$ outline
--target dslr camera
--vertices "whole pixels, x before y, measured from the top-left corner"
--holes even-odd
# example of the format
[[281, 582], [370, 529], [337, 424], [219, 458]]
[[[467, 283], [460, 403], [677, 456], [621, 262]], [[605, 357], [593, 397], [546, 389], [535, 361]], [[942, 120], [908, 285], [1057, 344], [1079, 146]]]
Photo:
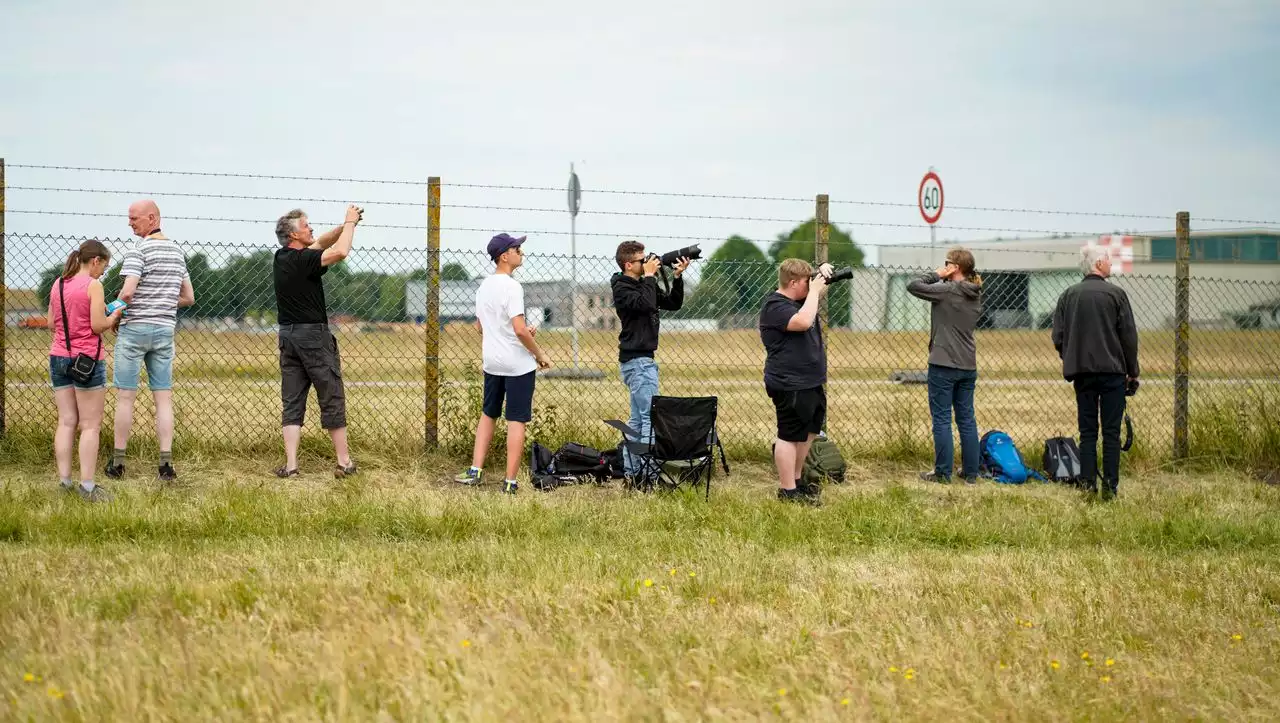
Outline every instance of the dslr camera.
[[661, 266], [672, 267], [677, 263], [680, 258], [688, 258], [692, 260], [700, 259], [702, 253], [697, 243], [677, 250], [668, 252], [659, 256], [656, 254], [651, 253], [646, 256], [645, 261], [655, 258], [659, 258]]
[[[853, 277], [853, 268], [847, 266], [833, 270], [827, 281], [828, 285], [849, 280]], [[811, 276], [811, 279], [816, 278], [821, 274], [820, 270], [815, 270]]]

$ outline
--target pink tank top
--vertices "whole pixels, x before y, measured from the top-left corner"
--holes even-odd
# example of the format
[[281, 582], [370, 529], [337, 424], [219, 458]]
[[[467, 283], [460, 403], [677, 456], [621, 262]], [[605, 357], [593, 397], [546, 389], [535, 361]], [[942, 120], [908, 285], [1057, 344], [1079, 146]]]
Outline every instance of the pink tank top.
[[[100, 360], [102, 356], [99, 344], [100, 335], [93, 333], [90, 320], [91, 308], [87, 289], [93, 278], [87, 275], [77, 275], [64, 281], [60, 279], [55, 281], [51, 291], [52, 316], [50, 320], [53, 331], [53, 339], [50, 351], [51, 356], [69, 358], [82, 353]], [[68, 353], [62, 315], [62, 301], [65, 296], [67, 326], [70, 332], [71, 348]]]

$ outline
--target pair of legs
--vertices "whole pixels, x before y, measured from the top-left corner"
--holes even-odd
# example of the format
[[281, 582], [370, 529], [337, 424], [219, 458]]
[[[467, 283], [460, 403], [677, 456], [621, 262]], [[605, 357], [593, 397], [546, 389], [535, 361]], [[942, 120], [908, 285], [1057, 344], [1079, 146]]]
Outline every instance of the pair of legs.
[[1097, 446], [1101, 422], [1101, 430], [1103, 454], [1101, 482], [1103, 493], [1114, 495], [1118, 489], [1121, 442], [1121, 427], [1126, 407], [1125, 386], [1126, 379], [1124, 374], [1084, 374], [1076, 377], [1073, 381], [1076, 394], [1080, 440], [1082, 477], [1088, 489], [1095, 489], [1098, 477]]
[[175, 354], [173, 329], [159, 324], [125, 324], [120, 330], [115, 344], [114, 361], [114, 385], [118, 391], [114, 422], [114, 441], [115, 457], [112, 466], [118, 465], [126, 450], [132, 427], [141, 371], [145, 367], [148, 378], [148, 385], [154, 397], [157, 440], [162, 459], [169, 459], [173, 445], [175, 422], [172, 389], [172, 366]]
[[482, 414], [476, 428], [472, 467], [478, 470], [482, 468], [495, 431], [498, 417], [502, 415], [504, 398], [507, 424], [507, 451], [505, 480], [512, 481], [516, 479], [523, 455], [527, 423], [532, 419], [532, 402], [536, 378], [536, 370], [520, 376], [504, 376], [485, 373], [482, 409]]
[[795, 490], [802, 473], [804, 463], [812, 443], [825, 424], [826, 408], [826, 396], [824, 387], [816, 387], [811, 389], [786, 391], [766, 389], [774, 404], [777, 418], [777, 439], [774, 445], [774, 458], [780, 489], [790, 492]]
[[[627, 425], [638, 433], [639, 438], [630, 441], [647, 442], [650, 434], [650, 426], [652, 398], [658, 394], [659, 382], [658, 368], [654, 359], [649, 357], [639, 357], [620, 364], [620, 369], [622, 380], [629, 390], [630, 406], [630, 417]], [[624, 445], [623, 449], [625, 474], [634, 478], [638, 471], [639, 463]]]
[[281, 368], [282, 428], [286, 456], [285, 473], [298, 470], [298, 452], [309, 393], [314, 385], [320, 408], [322, 427], [327, 430], [333, 443], [338, 466], [345, 472], [352, 467], [348, 444], [344, 386], [342, 377], [340, 356], [336, 339], [325, 324], [297, 324], [281, 326], [278, 342]]
[[978, 477], [980, 460], [979, 437], [974, 408], [974, 402], [977, 374], [976, 370], [964, 370], [945, 366], [930, 364], [928, 370], [928, 395], [932, 419], [932, 430], [935, 454], [934, 475], [942, 479], [952, 478], [954, 459], [954, 446], [951, 423], [953, 410], [961, 444], [962, 477], [970, 480]]
[[54, 437], [54, 449], [58, 476], [65, 486], [72, 480], [73, 451], [76, 447], [76, 436], [79, 432], [79, 482], [92, 483], [100, 445], [100, 433], [105, 401], [105, 362], [99, 361], [92, 379], [83, 385], [72, 381], [66, 374], [71, 359], [50, 357], [50, 374], [58, 416], [58, 422]]

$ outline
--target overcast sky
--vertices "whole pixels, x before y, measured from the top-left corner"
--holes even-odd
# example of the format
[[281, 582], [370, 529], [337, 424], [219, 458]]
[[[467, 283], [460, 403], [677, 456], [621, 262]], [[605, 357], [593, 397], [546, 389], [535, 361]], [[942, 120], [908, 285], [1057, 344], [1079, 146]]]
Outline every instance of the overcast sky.
[[[443, 176], [444, 226], [444, 245], [478, 249], [497, 229], [530, 233], [530, 251], [569, 252], [564, 193], [456, 188], [451, 183], [563, 187], [573, 160], [586, 187], [579, 233], [771, 238], [813, 214], [812, 202], [733, 201], [592, 193], [594, 188], [808, 198], [831, 194], [831, 218], [865, 244], [928, 243], [928, 233], [914, 207], [917, 183], [930, 165], [944, 178], [947, 205], [1151, 214], [1170, 220], [946, 210], [942, 225], [1092, 232], [1169, 229], [1176, 210], [1190, 210], [1194, 227], [1225, 226], [1196, 219], [1279, 220], [1280, 3], [1269, 1], [942, 2], [756, 2], [705, 0], [670, 2], [328, 2], [76, 2], [0, 0], [0, 153], [9, 163], [8, 185], [120, 190], [122, 195], [9, 190], [8, 231], [126, 236], [125, 209], [136, 192], [153, 192], [165, 215], [271, 219], [299, 204], [317, 221], [339, 221], [341, 203], [165, 197], [163, 191], [421, 203], [424, 187], [32, 170], [15, 163], [416, 180]], [[173, 238], [272, 245], [272, 224], [168, 220], [164, 228]], [[424, 244], [422, 230], [361, 228], [356, 245], [412, 248]], [[424, 225], [424, 208], [367, 204], [366, 223]], [[610, 210], [787, 219], [783, 221], [678, 220], [598, 214]], [[619, 237], [580, 235], [578, 253], [611, 255]], [[941, 239], [980, 239], [1009, 233], [941, 229]], [[450, 208], [455, 204], [548, 208], [552, 213]], [[104, 213], [109, 217], [35, 216], [24, 209]], [[847, 201], [889, 201], [909, 207], [862, 206]], [[655, 251], [680, 246], [678, 241], [652, 240]]]

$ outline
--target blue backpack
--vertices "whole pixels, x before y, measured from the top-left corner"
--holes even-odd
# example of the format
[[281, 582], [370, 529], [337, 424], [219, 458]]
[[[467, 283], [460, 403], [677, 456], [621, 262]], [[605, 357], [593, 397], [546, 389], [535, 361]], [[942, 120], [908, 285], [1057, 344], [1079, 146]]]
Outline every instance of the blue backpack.
[[1037, 473], [1026, 465], [1021, 454], [1009, 435], [999, 430], [991, 430], [984, 434], [980, 441], [981, 470], [984, 475], [999, 483], [1010, 484], [1022, 484], [1031, 479], [1042, 479]]

